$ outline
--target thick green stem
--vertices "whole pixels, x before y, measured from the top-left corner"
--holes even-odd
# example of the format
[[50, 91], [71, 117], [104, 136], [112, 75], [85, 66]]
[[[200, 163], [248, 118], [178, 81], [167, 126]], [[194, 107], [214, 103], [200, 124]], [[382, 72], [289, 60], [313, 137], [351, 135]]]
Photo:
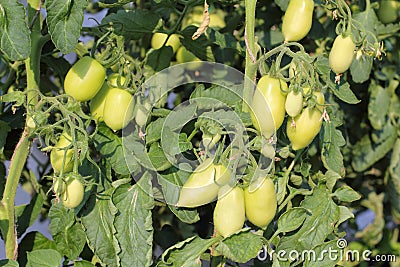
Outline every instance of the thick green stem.
[[245, 77], [244, 83], [243, 96], [243, 102], [242, 111], [246, 112], [250, 111], [249, 105], [251, 102], [252, 97], [254, 88], [254, 84], [256, 80], [257, 65], [256, 54], [256, 47], [255, 36], [254, 32], [255, 18], [256, 0], [246, 0], [245, 3], [246, 12], [245, 25], [245, 32], [246, 54]]
[[[6, 227], [5, 240], [5, 244], [6, 256], [7, 258], [16, 260], [18, 248], [15, 218], [15, 211], [14, 204], [16, 193], [20, 178], [30, 151], [31, 143], [31, 139], [30, 137], [34, 129], [26, 126], [11, 158], [9, 170], [2, 201], [0, 204], [2, 225]], [[44, 43], [42, 40], [40, 32], [40, 21], [37, 17], [37, 13], [40, 9], [41, 0], [30, 0], [28, 3], [28, 18], [29, 22], [32, 22], [31, 43], [31, 56], [27, 59], [25, 61], [27, 80], [27, 86], [26, 90], [27, 94], [27, 103], [26, 107], [27, 111], [27, 122], [30, 117], [31, 111], [36, 104], [39, 87], [39, 78], [40, 72], [39, 68], [41, 48]]]

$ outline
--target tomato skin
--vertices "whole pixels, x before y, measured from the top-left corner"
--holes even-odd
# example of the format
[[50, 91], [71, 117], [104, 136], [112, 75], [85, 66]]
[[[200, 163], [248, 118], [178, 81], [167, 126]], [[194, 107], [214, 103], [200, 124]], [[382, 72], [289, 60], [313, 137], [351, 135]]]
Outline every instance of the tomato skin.
[[78, 174], [68, 173], [61, 182], [61, 188], [60, 185], [59, 180], [55, 180], [53, 187], [55, 193], [58, 194], [64, 206], [71, 209], [77, 207], [82, 202], [84, 195], [84, 187], [81, 181], [80, 182], [81, 176]]
[[133, 96], [127, 91], [123, 89], [119, 88], [112, 88], [108, 93], [105, 99], [104, 107], [103, 116], [104, 121], [108, 127], [115, 131], [119, 130], [125, 127], [129, 123], [132, 118], [133, 114]]
[[244, 192], [242, 188], [238, 187], [231, 188], [229, 185], [225, 185], [219, 190], [218, 195], [218, 199], [215, 207], [213, 216], [214, 220], [214, 225], [218, 233], [225, 238], [231, 235], [236, 232], [242, 228], [245, 221], [245, 209]]
[[400, 4], [396, 1], [386, 0], [382, 0], [378, 3], [380, 3], [379, 10], [378, 8], [377, 14], [380, 21], [385, 24], [392, 23], [396, 22], [398, 20], [399, 16], [400, 8]]
[[253, 224], [263, 229], [265, 229], [274, 217], [277, 209], [277, 198], [275, 188], [272, 179], [262, 177], [257, 180], [244, 190], [245, 207], [246, 215], [247, 219]]
[[[74, 165], [73, 158], [74, 150], [71, 148], [66, 150], [64, 149], [71, 145], [71, 142], [72, 138], [68, 133], [64, 132], [63, 132], [59, 138], [58, 142], [57, 143], [50, 153], [50, 161], [54, 171], [57, 173], [61, 173], [61, 169], [65, 173], [72, 171]], [[64, 169], [63, 167], [64, 153], [65, 155], [65, 160]]]
[[200, 164], [190, 176], [181, 189], [179, 199], [176, 205], [180, 207], [187, 207], [192, 208], [207, 204], [215, 200], [218, 194], [218, 190], [225, 184], [230, 181], [231, 177], [231, 173], [224, 165], [220, 164], [214, 164], [211, 158], [208, 158]]
[[282, 92], [281, 89], [287, 91], [288, 87], [286, 83], [282, 80], [265, 75], [258, 81], [257, 88], [252, 99], [251, 108], [251, 116], [254, 127], [268, 139], [282, 124], [285, 116], [285, 109], [286, 93]]
[[332, 70], [335, 74], [339, 74], [343, 73], [348, 70], [353, 60], [354, 55], [354, 51], [356, 47], [350, 36], [343, 37], [342, 35], [338, 35], [335, 39], [331, 50], [329, 56], [329, 64]]
[[313, 15], [314, 4], [314, 0], [290, 0], [288, 7], [283, 18], [282, 28], [282, 32], [284, 36], [285, 42], [298, 41], [302, 39], [307, 35], [311, 28]]
[[93, 98], [97, 93], [100, 89], [105, 80], [106, 74], [106, 69], [96, 60], [88, 56], [85, 56], [78, 60], [71, 68], [65, 76], [64, 85], [65, 92], [70, 95], [78, 101], [87, 101]]
[[290, 91], [287, 96], [285, 103], [285, 108], [286, 112], [290, 117], [294, 117], [298, 115], [301, 111], [303, 107], [303, 97], [301, 92], [298, 92]]
[[[323, 111], [322, 107], [318, 105], [312, 108], [310, 106], [303, 109], [302, 113], [294, 118], [295, 125], [294, 127], [289, 119], [287, 125], [287, 135], [292, 145], [293, 150], [298, 150], [307, 147], [313, 140], [320, 130], [322, 125], [322, 117]], [[320, 105], [324, 105], [324, 95], [320, 92], [314, 92], [314, 96], [316, 97], [316, 102]]]
[[[105, 121], [103, 120], [104, 108], [105, 100], [108, 94], [113, 87], [118, 87], [118, 76], [120, 76], [116, 73], [113, 73], [108, 77], [106, 82], [104, 82], [101, 88], [97, 94], [91, 100], [89, 104], [91, 114], [92, 114], [93, 118], [100, 122]], [[122, 85], [125, 81], [125, 77], [120, 77], [120, 82]]]
[[[151, 44], [152, 48], [155, 49], [160, 49], [163, 45], [168, 36], [167, 34], [163, 33], [154, 33], [152, 37]], [[171, 46], [173, 50], [174, 53], [176, 53], [178, 49], [181, 45], [179, 37], [177, 34], [172, 34], [168, 39], [168, 40], [165, 45], [167, 46]]]

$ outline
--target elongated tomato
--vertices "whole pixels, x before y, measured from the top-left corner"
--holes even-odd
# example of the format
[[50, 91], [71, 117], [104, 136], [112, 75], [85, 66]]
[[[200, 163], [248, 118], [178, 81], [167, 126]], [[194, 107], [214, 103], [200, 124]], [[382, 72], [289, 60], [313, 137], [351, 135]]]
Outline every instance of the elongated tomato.
[[294, 41], [298, 41], [305, 37], [311, 29], [314, 5], [314, 0], [290, 0], [288, 7], [283, 18], [282, 28], [282, 32], [284, 36], [286, 42]]

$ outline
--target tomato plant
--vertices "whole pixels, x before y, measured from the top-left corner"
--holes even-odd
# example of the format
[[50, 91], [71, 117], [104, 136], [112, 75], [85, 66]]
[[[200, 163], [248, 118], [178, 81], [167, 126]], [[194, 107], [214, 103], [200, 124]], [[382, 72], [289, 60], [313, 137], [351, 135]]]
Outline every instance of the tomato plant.
[[[202, 1], [198, 0], [116, 1], [0, 0], [0, 238], [0, 266], [160, 266], [342, 266], [395, 266], [399, 256], [400, 190], [400, 92], [400, 30], [398, 1], [386, 0], [347, 1], [339, 0]], [[349, 261], [349, 253], [355, 256], [354, 249], [369, 257]], [[383, 255], [387, 258], [380, 262], [374, 260]], [[327, 250], [338, 255], [327, 255]]]

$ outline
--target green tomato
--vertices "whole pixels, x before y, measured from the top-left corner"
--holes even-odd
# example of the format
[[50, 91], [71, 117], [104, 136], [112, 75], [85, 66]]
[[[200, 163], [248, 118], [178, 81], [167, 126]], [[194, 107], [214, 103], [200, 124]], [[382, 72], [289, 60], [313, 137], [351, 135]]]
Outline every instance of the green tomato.
[[329, 55], [329, 64], [332, 70], [336, 74], [340, 74], [345, 72], [350, 66], [353, 60], [354, 55], [354, 51], [356, 47], [350, 36], [342, 37], [344, 36], [340, 35], [336, 37]]
[[288, 87], [286, 83], [282, 80], [265, 75], [259, 81], [251, 103], [251, 116], [254, 127], [259, 131], [268, 139], [282, 124], [285, 116], [285, 109], [286, 93], [281, 91], [287, 91]]
[[[50, 153], [50, 161], [53, 168], [56, 173], [60, 173], [62, 169], [64, 174], [65, 173], [72, 171], [74, 165], [73, 158], [74, 151], [72, 148], [68, 149], [67, 149], [71, 144], [72, 138], [68, 133], [64, 132], [65, 133], [62, 133], [57, 143]], [[65, 155], [65, 159], [64, 161], [64, 157]]]
[[218, 199], [215, 207], [213, 216], [214, 220], [214, 225], [218, 233], [225, 238], [231, 235], [236, 232], [242, 228], [245, 221], [245, 207], [244, 192], [242, 188], [238, 187], [231, 188], [229, 185], [225, 185], [219, 190], [218, 195]]
[[[307, 147], [313, 140], [320, 130], [322, 125], [322, 108], [318, 105], [313, 108], [307, 106], [299, 115], [294, 118], [295, 127], [289, 119], [287, 125], [287, 135], [292, 145], [293, 150], [298, 150]], [[320, 105], [324, 105], [324, 98], [323, 94], [319, 92], [315, 92], [314, 95], [317, 99], [317, 103]]]
[[97, 93], [100, 89], [104, 82], [106, 75], [106, 69], [96, 60], [90, 57], [86, 56], [78, 60], [71, 68], [66, 75], [64, 82], [64, 88], [66, 93], [70, 95], [78, 101], [87, 101], [93, 98]]
[[313, 15], [314, 4], [314, 0], [290, 0], [287, 9], [283, 18], [282, 27], [282, 32], [284, 36], [285, 42], [298, 41], [302, 39], [307, 35], [311, 28]]
[[[163, 33], [154, 33], [152, 37], [151, 44], [152, 48], [155, 49], [160, 49], [163, 45], [168, 36], [167, 34]], [[176, 53], [178, 49], [181, 45], [179, 37], [177, 34], [172, 34], [168, 39], [168, 40], [165, 45], [167, 46], [171, 46], [173, 50], [174, 53]]]
[[[103, 122], [105, 100], [110, 91], [113, 87], [118, 87], [118, 78], [119, 74], [113, 73], [108, 78], [106, 82], [104, 82], [100, 90], [90, 102], [89, 107], [90, 105], [90, 111], [94, 119], [95, 119], [99, 122]], [[120, 77], [120, 84], [122, 84], [126, 81], [125, 77]]]
[[288, 93], [285, 103], [285, 108], [286, 112], [290, 117], [294, 117], [298, 115], [301, 111], [303, 107], [303, 97], [301, 92], [294, 92], [293, 90]]
[[61, 187], [60, 184], [59, 179], [55, 180], [53, 186], [54, 192], [58, 195], [64, 206], [71, 209], [79, 206], [83, 199], [84, 195], [84, 187], [81, 181], [82, 177], [78, 174], [69, 173], [65, 175], [61, 183]]
[[127, 91], [123, 89], [119, 88], [112, 88], [108, 93], [105, 99], [103, 117], [105, 124], [113, 130], [115, 131], [120, 130], [126, 126], [129, 123], [133, 116], [133, 96]]
[[188, 69], [191, 70], [196, 70], [201, 67], [202, 63], [200, 61], [202, 60], [197, 57], [191, 52], [187, 50], [184, 46], [181, 46], [178, 50], [176, 54], [176, 59], [178, 63], [196, 62], [199, 61], [199, 63], [194, 63], [188, 66]]
[[213, 159], [209, 158], [200, 164], [190, 176], [181, 189], [179, 199], [176, 205], [180, 207], [187, 207], [191, 208], [196, 207], [207, 204], [215, 200], [218, 194], [218, 190], [225, 184], [230, 181], [231, 177], [231, 173], [224, 165], [220, 164], [214, 164]]
[[378, 3], [380, 3], [379, 10], [378, 8], [377, 14], [380, 21], [385, 24], [392, 23], [396, 22], [399, 19], [400, 3], [397, 2], [399, 1], [382, 0]]
[[244, 190], [245, 208], [246, 216], [249, 221], [253, 224], [265, 230], [274, 217], [277, 209], [277, 198], [275, 188], [272, 179], [262, 177], [252, 183]]

